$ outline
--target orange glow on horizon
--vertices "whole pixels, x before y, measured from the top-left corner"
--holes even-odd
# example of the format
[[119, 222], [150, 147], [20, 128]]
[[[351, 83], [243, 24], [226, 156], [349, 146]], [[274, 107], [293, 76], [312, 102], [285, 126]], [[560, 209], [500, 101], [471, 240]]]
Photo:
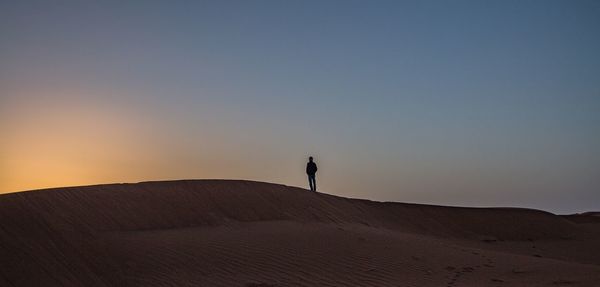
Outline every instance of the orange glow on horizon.
[[143, 159], [143, 154], [148, 152], [148, 146], [139, 143], [148, 140], [148, 131], [144, 129], [145, 125], [140, 125], [140, 116], [122, 107], [105, 104], [101, 101], [84, 103], [75, 97], [59, 94], [37, 93], [45, 96], [36, 97], [39, 101], [13, 104], [9, 118], [4, 122], [10, 122], [10, 126], [3, 128], [8, 135], [3, 139], [1, 153], [4, 171], [0, 175], [0, 193], [12, 192], [53, 187], [102, 183], [125, 177], [123, 171], [128, 169], [127, 175], [140, 174], [134, 171], [147, 165], [141, 161], [131, 166], [132, 158]]
[[[239, 142], [227, 139], [223, 130], [217, 130], [211, 125], [202, 126], [201, 122], [194, 125], [196, 130], [185, 129], [168, 121], [173, 114], [160, 115], [154, 110], [146, 110], [138, 104], [127, 104], [113, 96], [108, 100], [101, 92], [72, 90], [52, 93], [27, 90], [18, 92], [25, 101], [10, 102], [10, 112], [0, 114], [0, 126], [5, 136], [0, 143], [0, 194], [46, 188], [122, 182], [192, 178], [234, 178], [261, 179], [252, 170], [240, 163], [240, 159], [249, 155], [240, 155]], [[236, 131], [230, 134], [240, 134]]]

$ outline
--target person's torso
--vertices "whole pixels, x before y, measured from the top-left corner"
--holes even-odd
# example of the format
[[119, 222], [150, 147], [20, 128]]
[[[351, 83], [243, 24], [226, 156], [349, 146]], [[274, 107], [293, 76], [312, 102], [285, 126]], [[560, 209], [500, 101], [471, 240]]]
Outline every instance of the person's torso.
[[313, 162], [309, 162], [307, 165], [307, 171], [309, 174], [313, 174], [316, 173], [317, 167], [315, 163]]

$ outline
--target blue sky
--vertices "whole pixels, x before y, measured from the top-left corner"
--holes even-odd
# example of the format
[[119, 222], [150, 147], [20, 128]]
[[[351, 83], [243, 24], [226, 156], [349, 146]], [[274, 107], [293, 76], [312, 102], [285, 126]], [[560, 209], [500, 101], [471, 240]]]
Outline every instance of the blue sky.
[[305, 186], [304, 162], [312, 154], [321, 168], [316, 181], [322, 191], [345, 196], [384, 200], [467, 206], [525, 206], [557, 212], [574, 212], [599, 209], [600, 195], [600, 128], [600, 4], [596, 1], [135, 1], [7, 1], [0, 4], [0, 114], [2, 137], [0, 144], [0, 192], [66, 185], [183, 178], [242, 178]]

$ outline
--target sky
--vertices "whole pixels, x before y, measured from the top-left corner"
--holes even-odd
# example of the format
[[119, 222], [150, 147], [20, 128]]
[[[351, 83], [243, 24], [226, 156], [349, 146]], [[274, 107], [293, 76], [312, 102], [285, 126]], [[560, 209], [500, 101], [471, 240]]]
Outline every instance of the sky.
[[600, 2], [579, 0], [425, 1], [38, 1], [0, 1], [0, 193], [64, 186], [155, 180], [219, 178], [256, 180], [308, 187], [304, 168], [309, 155], [318, 163], [317, 186], [320, 191], [346, 197], [455, 206], [507, 206], [537, 208], [556, 213], [571, 213], [600, 209]]

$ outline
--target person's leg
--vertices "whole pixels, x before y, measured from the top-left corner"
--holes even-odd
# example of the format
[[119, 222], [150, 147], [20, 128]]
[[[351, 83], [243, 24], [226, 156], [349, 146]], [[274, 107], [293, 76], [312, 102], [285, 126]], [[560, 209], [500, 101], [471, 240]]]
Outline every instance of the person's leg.
[[316, 192], [317, 189], [316, 184], [316, 175], [314, 175], [312, 176], [313, 186], [314, 189], [312, 190]]
[[309, 187], [312, 192], [313, 189], [313, 185], [312, 176], [310, 175], [308, 175]]

